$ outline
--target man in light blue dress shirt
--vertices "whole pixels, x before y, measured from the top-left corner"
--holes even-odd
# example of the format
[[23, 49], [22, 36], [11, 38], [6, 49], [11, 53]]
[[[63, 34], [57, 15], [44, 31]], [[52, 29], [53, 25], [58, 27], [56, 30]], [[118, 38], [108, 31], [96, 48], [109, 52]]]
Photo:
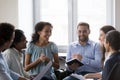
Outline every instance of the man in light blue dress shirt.
[[[102, 53], [101, 49], [100, 44], [97, 43], [90, 40], [89, 39], [90, 30], [89, 28], [89, 24], [84, 22], [82, 22], [78, 24], [77, 29], [78, 37], [78, 41], [74, 42], [69, 45], [68, 52], [66, 57], [66, 61], [70, 60], [74, 58], [75, 58], [81, 61], [84, 65], [79, 67], [75, 64], [70, 65], [68, 66], [68, 70], [74, 71], [75, 73], [79, 74], [84, 75], [88, 73], [100, 72], [102, 68], [102, 63], [101, 61]], [[64, 78], [64, 80], [78, 80], [71, 76], [67, 76], [69, 77]]]

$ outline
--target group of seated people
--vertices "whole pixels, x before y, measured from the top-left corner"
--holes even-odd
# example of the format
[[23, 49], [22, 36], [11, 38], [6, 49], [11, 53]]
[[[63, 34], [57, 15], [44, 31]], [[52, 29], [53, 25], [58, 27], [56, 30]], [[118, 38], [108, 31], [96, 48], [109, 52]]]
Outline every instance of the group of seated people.
[[[55, 71], [57, 71], [60, 67], [58, 55], [58, 49], [57, 45], [53, 42], [49, 41], [49, 39], [52, 33], [52, 30], [53, 26], [48, 22], [39, 22], [35, 25], [34, 30], [34, 32], [31, 38], [31, 40], [26, 47], [27, 41], [23, 31], [19, 29], [15, 29], [14, 25], [13, 25], [9, 23], [0, 23], [0, 80], [29, 80], [35, 78], [30, 76], [37, 76], [44, 68], [50, 61], [52, 61], [52, 65], [42, 78], [41, 80], [81, 80], [73, 76], [71, 76], [71, 74], [75, 74], [80, 75], [86, 79], [91, 79], [108, 80], [109, 73], [110, 73], [115, 64], [120, 62], [120, 51], [119, 53], [120, 45], [120, 32], [116, 30], [113, 26], [109, 25], [106, 25], [100, 28], [100, 35], [99, 37], [100, 43], [93, 41], [89, 39], [90, 29], [90, 27], [88, 23], [84, 22], [80, 22], [77, 27], [77, 31], [78, 39], [77, 41], [71, 43], [68, 48], [66, 58], [66, 62], [72, 59], [76, 59], [80, 61], [80, 62], [84, 64], [81, 66], [77, 63], [73, 63], [69, 65], [66, 66], [66, 68], [63, 73], [59, 73], [57, 77]], [[25, 54], [23, 57], [23, 49], [25, 49]]]

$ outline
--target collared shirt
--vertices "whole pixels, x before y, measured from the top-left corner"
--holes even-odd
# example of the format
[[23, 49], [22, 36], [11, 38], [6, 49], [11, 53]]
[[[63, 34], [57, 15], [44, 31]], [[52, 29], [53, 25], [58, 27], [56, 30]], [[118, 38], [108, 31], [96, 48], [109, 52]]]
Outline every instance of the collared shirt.
[[71, 44], [70, 45], [68, 49], [66, 60], [67, 61], [71, 59], [72, 59], [72, 55], [76, 53], [82, 55], [82, 60], [81, 61], [84, 65], [79, 67], [76, 71], [77, 73], [78, 71], [78, 73], [83, 71], [92, 72], [97, 72], [101, 71], [102, 67], [101, 56], [102, 58], [102, 53], [101, 49], [100, 44], [96, 43], [92, 41], [88, 40], [88, 42], [84, 46], [79, 43], [78, 41], [74, 42]]
[[25, 71], [23, 68], [23, 55], [22, 54], [24, 53], [22, 53], [16, 49], [14, 48], [11, 48], [7, 49], [2, 53], [5, 59], [6, 60], [8, 65], [11, 70], [21, 75], [22, 76], [29, 78], [30, 75], [26, 72]]
[[8, 66], [1, 53], [0, 54], [0, 80], [18, 80], [20, 75], [12, 71], [8, 68]]

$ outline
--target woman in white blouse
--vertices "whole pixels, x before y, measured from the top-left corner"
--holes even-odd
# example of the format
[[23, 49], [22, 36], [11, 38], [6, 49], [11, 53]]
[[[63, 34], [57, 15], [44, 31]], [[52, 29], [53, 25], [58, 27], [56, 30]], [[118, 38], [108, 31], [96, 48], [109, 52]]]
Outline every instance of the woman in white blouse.
[[[113, 26], [109, 25], [107, 25], [103, 26], [100, 30], [100, 34], [99, 39], [101, 44], [101, 48], [103, 52], [103, 56], [101, 60], [102, 60], [103, 65], [103, 67], [106, 61], [109, 57], [110, 54], [106, 53], [105, 50], [104, 46], [103, 45], [105, 38], [106, 33], [112, 30], [116, 30], [115, 29]], [[95, 78], [100, 79], [102, 76], [102, 72], [97, 72], [99, 73], [89, 73], [84, 76], [86, 79], [93, 78], [94, 78], [97, 79]]]
[[11, 48], [9, 48], [3, 52], [3, 55], [6, 60], [8, 65], [11, 70], [21, 75], [22, 76], [27, 77], [25, 78], [29, 78], [30, 77], [28, 73], [26, 72], [25, 71], [23, 67], [23, 56], [22, 49], [26, 48], [26, 42], [27, 44], [26, 38], [23, 31], [18, 29], [16, 29], [15, 32], [15, 36], [11, 46], [9, 47]]

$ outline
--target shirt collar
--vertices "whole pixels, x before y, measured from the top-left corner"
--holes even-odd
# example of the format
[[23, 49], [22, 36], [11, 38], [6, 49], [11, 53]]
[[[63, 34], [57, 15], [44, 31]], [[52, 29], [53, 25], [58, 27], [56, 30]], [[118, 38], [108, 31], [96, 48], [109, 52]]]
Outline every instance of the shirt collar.
[[[86, 45], [90, 45], [91, 43], [91, 41], [89, 39], [86, 44]], [[77, 47], [79, 45], [81, 45], [78, 40], [76, 43]]]
[[12, 49], [16, 51], [16, 53], [17, 53], [21, 56], [22, 56], [22, 52], [19, 51], [15, 48]]

